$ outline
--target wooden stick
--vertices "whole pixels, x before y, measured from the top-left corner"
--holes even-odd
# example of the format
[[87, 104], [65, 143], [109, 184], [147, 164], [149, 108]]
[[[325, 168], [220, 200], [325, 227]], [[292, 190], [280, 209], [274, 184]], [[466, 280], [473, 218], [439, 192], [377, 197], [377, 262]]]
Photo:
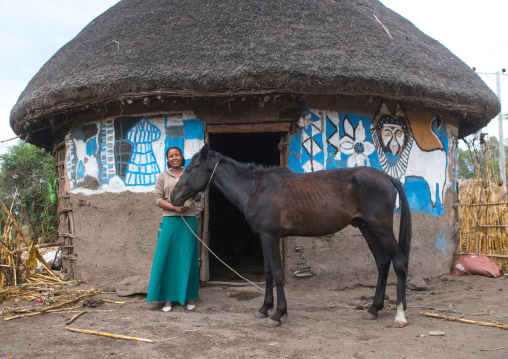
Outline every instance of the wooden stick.
[[470, 320], [453, 317], [445, 315], [439, 315], [431, 313], [425, 312], [423, 313], [419, 313], [422, 315], [451, 321], [456, 321], [463, 322], [471, 324], [475, 324], [485, 326], [495, 327], [499, 328], [508, 329], [508, 325], [490, 323], [486, 322], [481, 322]]
[[43, 314], [42, 312], [33, 312], [35, 313], [22, 314], [6, 318], [3, 319], [3, 321], [6, 321], [19, 318], [32, 316], [36, 315]]
[[65, 327], [65, 329], [74, 332], [103, 336], [121, 339], [140, 341], [150, 343], [154, 343], [154, 340], [139, 338], [121, 335], [105, 333], [101, 332], [87, 330]]
[[44, 312], [41, 312], [41, 311], [24, 314], [22, 314], [6, 318], [3, 319], [3, 321], [6, 321], [19, 318], [26, 317], [48, 313], [53, 312], [59, 312], [73, 310], [77, 308], [75, 307], [71, 308], [58, 309], [48, 310]]
[[83, 295], [82, 295], [74, 299], [55, 305], [49, 307], [41, 308], [40, 312], [45, 312], [49, 310], [61, 307], [75, 302], [85, 297], [97, 294], [99, 293], [96, 291], [90, 293]]
[[473, 204], [464, 204], [458, 203], [452, 205], [455, 207], [470, 207], [481, 206], [498, 205], [504, 205], [508, 204], [508, 202], [496, 202], [494, 203], [485, 203], [477, 204], [479, 203]]
[[116, 304], [125, 304], [125, 302], [118, 301], [114, 301], [106, 299], [101, 299], [105, 302]]
[[487, 349], [480, 349], [480, 351], [493, 351], [506, 349], [506, 347], [499, 347], [501, 348]]
[[9, 139], [8, 139], [0, 141], [0, 143], [2, 143], [14, 140], [20, 137], [17, 136]]
[[72, 317], [69, 321], [66, 322], [67, 325], [71, 323], [79, 317], [84, 314], [88, 312], [86, 311], [82, 311]]

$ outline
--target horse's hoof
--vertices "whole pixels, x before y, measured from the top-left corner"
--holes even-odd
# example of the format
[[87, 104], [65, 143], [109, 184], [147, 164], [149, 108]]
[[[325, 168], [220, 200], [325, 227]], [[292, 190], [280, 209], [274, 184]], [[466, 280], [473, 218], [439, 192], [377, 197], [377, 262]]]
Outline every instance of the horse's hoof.
[[407, 322], [399, 321], [395, 321], [393, 325], [393, 328], [402, 328], [406, 326], [407, 324]]
[[364, 314], [363, 312], [363, 319], [368, 320], [374, 320], [378, 319], [378, 316], [376, 316], [369, 312], [365, 312]]
[[258, 310], [255, 314], [255, 318], [259, 319], [263, 319], [268, 317], [268, 314], [263, 313], [259, 311]]
[[277, 321], [272, 319], [270, 319], [267, 324], [267, 327], [272, 328], [274, 328], [282, 325], [281, 321]]

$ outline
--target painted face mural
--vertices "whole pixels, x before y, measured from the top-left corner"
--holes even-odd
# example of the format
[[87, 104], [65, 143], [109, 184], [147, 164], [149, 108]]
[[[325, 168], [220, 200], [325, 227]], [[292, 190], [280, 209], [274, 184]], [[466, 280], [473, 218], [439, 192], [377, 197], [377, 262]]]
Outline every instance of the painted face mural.
[[[383, 102], [374, 117], [371, 130], [376, 146], [380, 163], [383, 170], [392, 176], [399, 179], [404, 184], [408, 177], [421, 178], [427, 183], [432, 205], [436, 206], [438, 200], [442, 206], [446, 179], [447, 157], [442, 141], [438, 143], [439, 148], [429, 150], [425, 150], [416, 142], [407, 117], [401, 107], [397, 105], [393, 114]], [[431, 132], [434, 126], [437, 131], [442, 124], [441, 118], [434, 114], [431, 123]]]
[[204, 122], [195, 119], [191, 113], [176, 113], [176, 114], [136, 117], [126, 116], [108, 119], [103, 122], [79, 127], [70, 132], [66, 139], [67, 153], [67, 171], [71, 192], [96, 191], [123, 191], [127, 190], [141, 192], [152, 191], [158, 173], [166, 169], [165, 150], [174, 145], [178, 145], [183, 150], [185, 158], [189, 159], [204, 145]]
[[400, 179], [406, 171], [408, 163], [407, 160], [413, 144], [409, 123], [398, 106], [397, 113], [393, 116], [384, 103], [374, 119], [371, 130], [372, 136], [378, 151], [379, 158], [381, 165], [385, 171], [392, 176]]
[[375, 167], [399, 179], [403, 183], [413, 211], [435, 215], [444, 213], [443, 200], [446, 183], [448, 142], [446, 128], [437, 114], [431, 113], [412, 113], [418, 120], [415, 124], [418, 128], [418, 133], [414, 134], [408, 117], [400, 105], [395, 105], [393, 113], [384, 102], [382, 103], [372, 117], [362, 116], [351, 113], [335, 113], [327, 111], [306, 109], [299, 123], [301, 131], [290, 138], [289, 167], [298, 172], [310, 172], [323, 169], [363, 166]]

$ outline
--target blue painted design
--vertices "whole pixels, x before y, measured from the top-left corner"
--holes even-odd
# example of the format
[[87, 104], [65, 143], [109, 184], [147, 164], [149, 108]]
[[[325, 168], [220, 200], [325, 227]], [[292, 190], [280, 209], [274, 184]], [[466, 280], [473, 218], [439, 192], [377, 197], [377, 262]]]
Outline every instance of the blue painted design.
[[314, 161], [316, 161], [321, 164], [324, 164], [324, 152], [320, 152], [313, 157]]
[[143, 118], [133, 126], [127, 133], [127, 139], [133, 146], [129, 163], [127, 169], [125, 179], [125, 185], [130, 186], [141, 185], [146, 186], [155, 184], [156, 176], [160, 171], [154, 155], [151, 143], [158, 140], [161, 135], [160, 130], [155, 126], [149, 122], [147, 118]]
[[77, 181], [78, 181], [84, 178], [85, 174], [85, 166], [82, 161], [79, 161], [78, 166], [77, 165], [76, 177]]
[[186, 140], [198, 139], [199, 140], [204, 140], [205, 125], [204, 122], [196, 119], [189, 119], [184, 121], [183, 122], [184, 132], [184, 136]]
[[302, 154], [306, 151], [302, 151], [301, 132], [297, 132], [299, 133], [290, 136], [289, 146], [288, 163], [288, 167], [292, 169], [294, 172], [303, 173], [302, 162]]
[[391, 167], [396, 166], [398, 162], [401, 158], [400, 156], [392, 154], [393, 153], [388, 152], [387, 154], [386, 152], [386, 156], [388, 163], [388, 165]]
[[407, 177], [404, 186], [406, 196], [410, 205], [411, 211], [416, 212], [430, 214], [436, 216], [438, 216], [444, 213], [444, 209], [440, 202], [439, 198], [438, 196], [436, 206], [432, 205], [430, 194], [430, 189], [428, 184], [423, 178], [419, 177]]
[[95, 156], [97, 153], [98, 148], [96, 139], [97, 137], [95, 136], [91, 138], [86, 142], [86, 152], [87, 156]]
[[114, 123], [111, 119], [99, 125], [99, 134], [100, 152], [100, 156], [97, 156], [98, 165], [99, 173], [99, 184], [109, 184], [110, 178], [114, 176], [116, 172], [114, 149], [115, 140]]
[[436, 238], [435, 247], [440, 250], [443, 254], [443, 255], [447, 255], [450, 250], [452, 249], [450, 245], [447, 241], [446, 238], [446, 234], [447, 230], [446, 229], [443, 231], [438, 231]]
[[[312, 120], [311, 124], [301, 129], [299, 133], [290, 137], [288, 165], [295, 172], [303, 173], [316, 166], [308, 166], [308, 163], [322, 163], [325, 169], [340, 168], [348, 167], [348, 155], [338, 151], [338, 139], [347, 137], [358, 147], [363, 145], [367, 142], [374, 143], [370, 129], [372, 125], [372, 118], [349, 113], [338, 113], [338, 124], [336, 116], [334, 122], [327, 115], [325, 125], [323, 129], [326, 140], [324, 144], [321, 134], [312, 135], [313, 125], [318, 131], [321, 127], [321, 118], [306, 108], [303, 113], [307, 121]], [[433, 206], [431, 199], [431, 194], [428, 183], [424, 178], [408, 175], [405, 179], [405, 190], [412, 211], [438, 216], [444, 213], [444, 208], [438, 195]], [[364, 142], [353, 139], [357, 133], [346, 133], [344, 129], [344, 122], [347, 118], [350, 122], [352, 127], [356, 129], [361, 121], [365, 129], [365, 138]], [[446, 154], [448, 150], [448, 143], [446, 127], [444, 123], [437, 127], [438, 121], [433, 121], [432, 129], [442, 143]], [[375, 150], [367, 156], [370, 166], [383, 171], [377, 151]], [[402, 158], [387, 152], [386, 156], [389, 166], [395, 166]], [[365, 157], [358, 157], [350, 164], [355, 165]], [[319, 151], [317, 145], [322, 146], [323, 151]], [[440, 185], [435, 184], [439, 194]], [[310, 148], [310, 140], [315, 146]], [[305, 142], [301, 138], [306, 138]]]

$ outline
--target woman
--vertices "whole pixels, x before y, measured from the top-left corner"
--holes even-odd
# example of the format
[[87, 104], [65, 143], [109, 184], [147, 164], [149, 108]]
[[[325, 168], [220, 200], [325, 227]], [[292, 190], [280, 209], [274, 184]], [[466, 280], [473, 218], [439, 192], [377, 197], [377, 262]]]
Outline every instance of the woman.
[[166, 155], [168, 170], [159, 174], [155, 184], [155, 204], [163, 209], [163, 220], [159, 227], [158, 241], [154, 257], [146, 302], [166, 302], [162, 310], [167, 313], [173, 310], [173, 301], [185, 305], [187, 310], [193, 310], [195, 306], [194, 299], [198, 298], [199, 275], [198, 270], [198, 261], [197, 240], [187, 225], [197, 234], [196, 209], [196, 202], [188, 201], [181, 207], [173, 206], [169, 201], [169, 197], [178, 179], [184, 171], [183, 166], [185, 162], [180, 148], [172, 147], [167, 150]]

